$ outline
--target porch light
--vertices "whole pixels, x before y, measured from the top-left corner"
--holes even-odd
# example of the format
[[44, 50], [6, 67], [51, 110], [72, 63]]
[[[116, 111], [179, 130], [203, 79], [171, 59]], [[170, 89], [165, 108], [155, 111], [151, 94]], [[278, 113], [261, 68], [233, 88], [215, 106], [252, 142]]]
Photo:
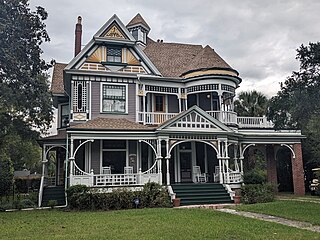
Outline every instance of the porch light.
[[211, 98], [211, 95], [209, 94], [208, 93], [206, 97], [209, 99]]

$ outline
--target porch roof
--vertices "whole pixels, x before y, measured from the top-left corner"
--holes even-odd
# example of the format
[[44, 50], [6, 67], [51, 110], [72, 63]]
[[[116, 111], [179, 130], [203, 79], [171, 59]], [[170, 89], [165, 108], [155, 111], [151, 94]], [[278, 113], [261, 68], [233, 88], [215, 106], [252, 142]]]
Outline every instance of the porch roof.
[[59, 130], [57, 134], [41, 138], [36, 141], [41, 145], [44, 144], [55, 143], [53, 144], [60, 143], [65, 143], [66, 135], [66, 131], [64, 128], [63, 130]]
[[77, 130], [77, 131], [82, 130], [105, 130], [109, 130], [130, 131], [154, 131], [156, 128], [156, 126], [148, 126], [133, 122], [127, 119], [123, 118], [106, 118], [98, 117], [100, 118], [93, 119], [81, 124], [75, 125], [69, 128], [68, 131]]

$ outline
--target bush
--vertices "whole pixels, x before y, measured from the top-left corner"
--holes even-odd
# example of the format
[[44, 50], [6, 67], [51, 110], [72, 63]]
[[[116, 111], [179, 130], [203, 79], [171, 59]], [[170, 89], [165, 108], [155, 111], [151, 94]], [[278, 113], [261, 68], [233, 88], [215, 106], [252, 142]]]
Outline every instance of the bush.
[[20, 202], [22, 206], [22, 208], [31, 208], [35, 207], [35, 202], [30, 199], [26, 198], [27, 199], [22, 199]]
[[144, 186], [142, 191], [131, 191], [125, 188], [119, 188], [114, 190], [110, 193], [102, 193], [82, 185], [72, 186], [67, 190], [69, 207], [72, 209], [83, 210], [112, 210], [129, 209], [136, 208], [134, 201], [137, 197], [139, 200], [138, 208], [151, 207], [170, 207], [171, 205], [169, 196], [165, 189], [162, 188], [159, 184], [153, 183], [149, 183]]
[[267, 178], [266, 175], [258, 171], [253, 170], [244, 174], [243, 178], [243, 182], [246, 184], [262, 184], [267, 182]]
[[49, 208], [50, 207], [52, 209], [56, 206], [58, 205], [58, 201], [56, 200], [49, 200], [47, 204]]
[[160, 184], [152, 182], [148, 182], [148, 183], [144, 185], [143, 189], [140, 196], [141, 200], [141, 206], [144, 207], [151, 207], [149, 208], [158, 207], [170, 207], [171, 203], [170, 198], [167, 192]]
[[247, 184], [241, 187], [241, 202], [247, 204], [261, 203], [270, 202], [274, 201], [274, 185], [268, 183], [264, 184]]

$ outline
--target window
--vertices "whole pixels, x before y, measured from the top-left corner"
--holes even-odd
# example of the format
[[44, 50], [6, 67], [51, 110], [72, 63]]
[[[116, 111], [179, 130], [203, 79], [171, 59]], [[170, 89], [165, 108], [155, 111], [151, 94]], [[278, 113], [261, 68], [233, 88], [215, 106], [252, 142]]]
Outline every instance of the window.
[[107, 50], [107, 61], [110, 62], [116, 62], [121, 63], [122, 61], [122, 49], [120, 48], [116, 48], [108, 47]]
[[137, 41], [138, 39], [138, 29], [136, 29], [132, 31], [132, 35]]
[[126, 100], [126, 85], [115, 85], [103, 84], [102, 87], [102, 112], [127, 113]]
[[60, 112], [60, 127], [67, 127], [69, 123], [69, 105], [61, 105]]
[[127, 141], [123, 140], [104, 140], [103, 143], [103, 152], [102, 167], [110, 167], [111, 169], [111, 173], [114, 174], [122, 174], [126, 165], [127, 151]]
[[165, 107], [164, 97], [163, 95], [155, 95], [155, 112], [165, 112], [164, 105]]

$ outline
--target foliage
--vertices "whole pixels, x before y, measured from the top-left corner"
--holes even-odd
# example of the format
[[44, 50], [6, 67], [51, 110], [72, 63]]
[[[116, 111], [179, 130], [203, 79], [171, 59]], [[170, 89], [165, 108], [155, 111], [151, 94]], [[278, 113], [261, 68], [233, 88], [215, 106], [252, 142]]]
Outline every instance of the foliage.
[[320, 146], [319, 129], [319, 125], [320, 101], [319, 103], [320, 95], [320, 42], [310, 43], [306, 46], [302, 44], [297, 51], [296, 59], [300, 61], [300, 70], [296, 72], [293, 72], [291, 76], [287, 78], [285, 82], [281, 84], [281, 91], [278, 92], [277, 95], [270, 100], [270, 104], [268, 117], [273, 121], [276, 129], [286, 128], [297, 129], [301, 129], [303, 134], [307, 137], [303, 143], [304, 157], [308, 162], [315, 161], [320, 164], [319, 152]]
[[16, 178], [14, 182], [16, 187], [16, 191], [19, 193], [27, 193], [30, 191], [28, 190], [34, 191], [39, 189], [40, 187], [40, 183], [41, 179], [40, 178], [36, 178], [28, 179]]
[[[184, 209], [155, 208], [151, 209], [146, 209], [119, 211], [90, 211], [82, 212], [54, 210], [28, 211], [19, 211], [8, 213], [0, 213], [0, 231], [2, 240], [21, 239], [120, 239], [148, 239], [152, 240], [159, 239], [249, 239], [269, 240], [267, 239], [296, 240], [304, 240], [319, 239], [319, 233], [254, 219], [247, 218], [227, 213], [220, 212], [209, 209]], [[297, 209], [304, 209], [304, 203], [295, 203]], [[313, 218], [319, 219], [318, 211], [314, 211]], [[284, 204], [279, 211], [285, 212], [286, 208]], [[306, 211], [310, 212], [311, 208]]]
[[0, 152], [6, 152], [14, 163], [15, 167], [21, 167], [24, 162], [32, 164], [36, 161], [35, 156], [39, 151], [36, 147], [35, 140], [39, 137], [39, 133], [35, 129], [45, 131], [50, 125], [52, 118], [52, 108], [51, 99], [49, 91], [48, 77], [44, 72], [51, 66], [41, 59], [42, 50], [40, 46], [44, 41], [50, 41], [43, 22], [47, 17], [47, 12], [41, 7], [37, 7], [35, 11], [30, 10], [28, 0], [0, 0], [0, 17], [1, 21], [0, 28]]
[[1, 153], [0, 154], [0, 197], [7, 195], [9, 195], [8, 194], [12, 188], [13, 182], [13, 168], [11, 160], [7, 154], [3, 152]]
[[57, 200], [49, 200], [47, 204], [49, 208], [50, 207], [52, 210], [55, 206], [59, 205], [58, 204]]
[[274, 189], [275, 189], [274, 185], [273, 185], [269, 183], [264, 183], [266, 184], [246, 184], [241, 187], [241, 202], [247, 204], [261, 203], [274, 201]]
[[254, 170], [246, 172], [245, 171], [243, 178], [243, 182], [246, 184], [262, 184], [267, 182], [267, 178], [266, 174], [265, 174], [260, 171]]
[[148, 183], [144, 185], [143, 189], [140, 196], [141, 198], [141, 205], [144, 207], [170, 207], [171, 205], [170, 199], [168, 194], [166, 190], [162, 188], [160, 184], [152, 182], [148, 182]]
[[147, 208], [162, 207], [170, 207], [171, 205], [169, 196], [165, 189], [162, 188], [161, 185], [153, 183], [147, 183], [141, 191], [131, 191], [125, 188], [121, 188], [115, 189], [110, 193], [100, 192], [96, 190], [89, 189], [89, 188], [83, 185], [77, 185], [70, 187], [67, 191], [68, 200], [68, 204], [71, 209], [84, 210], [110, 210], [131, 209], [136, 207], [134, 200], [138, 198], [139, 202], [138, 208], [142, 208], [149, 207]]
[[239, 95], [239, 99], [235, 100], [234, 104], [235, 110], [239, 116], [259, 117], [264, 116], [266, 115], [267, 111], [268, 103], [268, 99], [263, 93], [252, 90], [254, 91], [242, 92]]

